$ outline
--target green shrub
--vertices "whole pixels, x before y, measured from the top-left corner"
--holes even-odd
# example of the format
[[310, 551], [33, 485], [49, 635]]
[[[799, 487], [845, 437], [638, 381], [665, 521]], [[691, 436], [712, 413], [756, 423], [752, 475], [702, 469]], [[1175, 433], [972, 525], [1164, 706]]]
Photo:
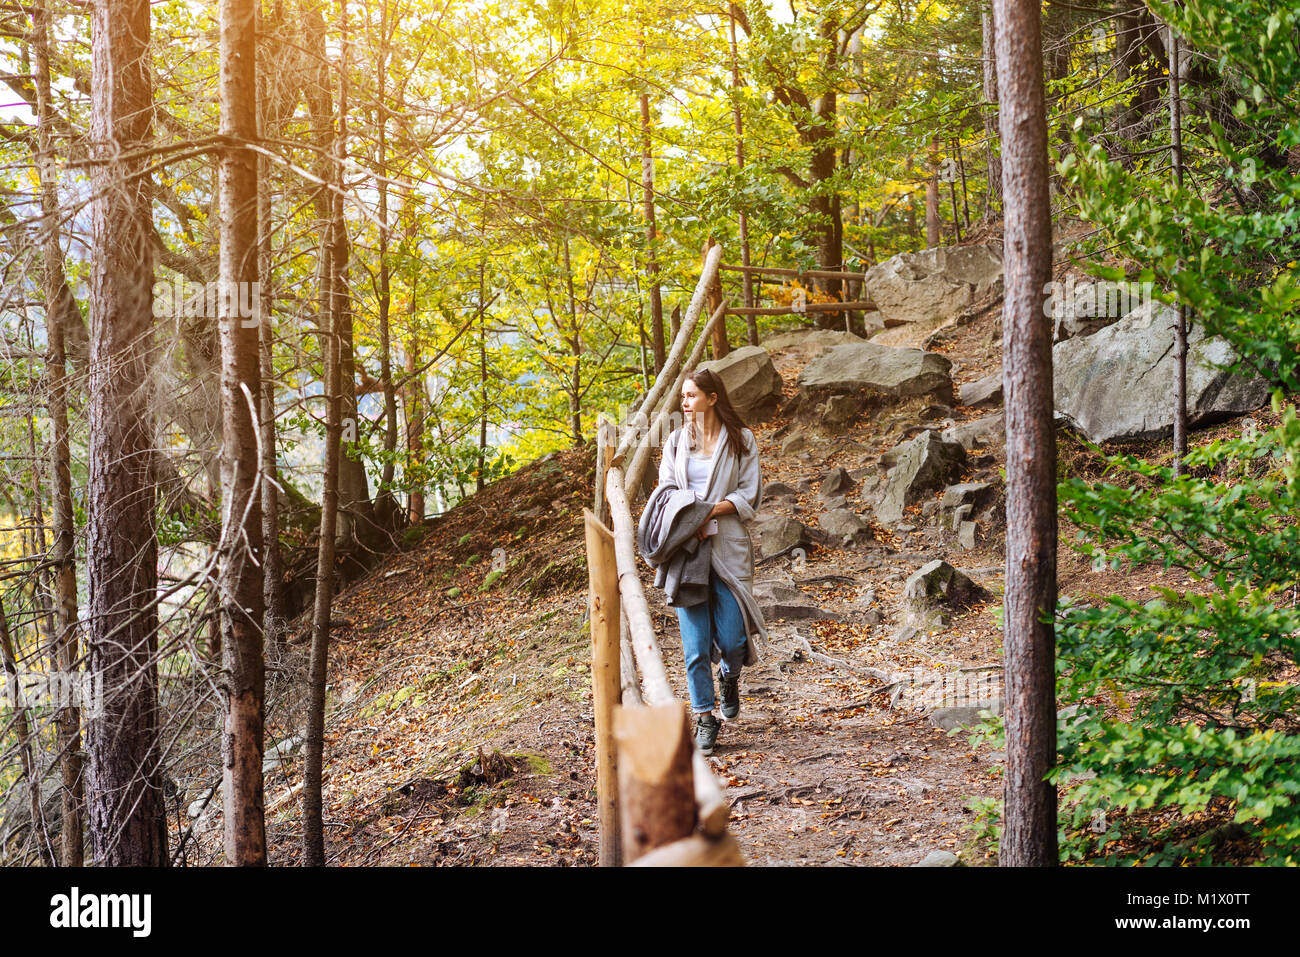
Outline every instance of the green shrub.
[[[1103, 858], [1117, 862], [1173, 863], [1216, 859], [1215, 841], [1227, 833], [1247, 838], [1263, 863], [1300, 863], [1300, 781], [1293, 772], [1300, 755], [1300, 686], [1267, 679], [1300, 659], [1300, 609], [1293, 607], [1294, 555], [1300, 552], [1300, 493], [1295, 472], [1300, 459], [1300, 421], [1289, 407], [1278, 429], [1192, 450], [1186, 462], [1201, 478], [1130, 459], [1112, 458], [1112, 467], [1131, 476], [1125, 484], [1068, 482], [1060, 487], [1062, 510], [1080, 529], [1078, 549], [1116, 567], [1150, 563], [1183, 570], [1193, 580], [1191, 589], [1151, 588], [1157, 596], [1146, 602], [1111, 595], [1097, 608], [1062, 602], [1057, 621], [1059, 702], [1078, 706], [1058, 726], [1058, 783], [1075, 782], [1069, 792], [1070, 810], [1062, 816], [1062, 855], [1067, 859]], [[1240, 827], [1215, 831], [1226, 820]]]

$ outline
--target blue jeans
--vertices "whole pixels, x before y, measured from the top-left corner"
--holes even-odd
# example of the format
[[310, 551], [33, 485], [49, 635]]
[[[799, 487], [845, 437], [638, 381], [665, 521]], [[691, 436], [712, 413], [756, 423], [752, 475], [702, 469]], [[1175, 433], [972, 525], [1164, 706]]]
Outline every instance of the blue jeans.
[[743, 615], [735, 598], [726, 584], [715, 573], [710, 572], [710, 600], [691, 607], [675, 609], [679, 620], [692, 710], [696, 713], [710, 712], [715, 706], [714, 684], [711, 665], [711, 646], [716, 644], [721, 653], [721, 669], [726, 675], [739, 674], [745, 658], [746, 636]]

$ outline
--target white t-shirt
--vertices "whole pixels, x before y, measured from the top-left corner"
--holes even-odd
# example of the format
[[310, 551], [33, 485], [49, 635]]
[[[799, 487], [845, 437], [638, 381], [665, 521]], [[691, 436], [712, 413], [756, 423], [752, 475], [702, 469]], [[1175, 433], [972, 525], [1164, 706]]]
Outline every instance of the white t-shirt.
[[686, 475], [689, 488], [702, 498], [706, 493], [709, 479], [714, 460], [714, 456], [703, 457], [691, 452], [686, 459]]

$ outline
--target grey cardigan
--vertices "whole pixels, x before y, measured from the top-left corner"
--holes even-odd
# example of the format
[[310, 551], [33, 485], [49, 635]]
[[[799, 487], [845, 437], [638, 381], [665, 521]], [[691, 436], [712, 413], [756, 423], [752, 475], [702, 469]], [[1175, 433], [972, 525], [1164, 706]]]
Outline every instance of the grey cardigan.
[[[725, 500], [733, 502], [737, 513], [718, 516], [718, 534], [708, 537], [710, 566], [715, 574], [729, 587], [741, 610], [747, 634], [745, 665], [754, 665], [765, 648], [767, 633], [765, 621], [752, 592], [754, 568], [753, 545], [746, 527], [761, 505], [762, 483], [756, 438], [748, 428], [744, 432], [746, 449], [737, 455], [726, 432], [720, 437], [703, 500], [709, 505]], [[686, 460], [689, 454], [686, 428], [673, 431], [665, 444], [658, 476], [658, 484], [647, 505], [646, 512], [651, 512], [649, 503], [668, 494], [659, 490], [671, 486], [674, 494], [692, 495], [686, 476]], [[665, 579], [657, 569], [655, 586], [662, 587]]]
[[656, 571], [655, 586], [665, 589], [667, 604], [672, 607], [690, 607], [708, 602], [711, 562], [710, 538], [698, 539], [696, 533], [713, 506], [697, 497], [692, 491], [679, 489], [673, 484], [660, 484], [653, 491], [638, 524], [638, 545], [643, 557]]

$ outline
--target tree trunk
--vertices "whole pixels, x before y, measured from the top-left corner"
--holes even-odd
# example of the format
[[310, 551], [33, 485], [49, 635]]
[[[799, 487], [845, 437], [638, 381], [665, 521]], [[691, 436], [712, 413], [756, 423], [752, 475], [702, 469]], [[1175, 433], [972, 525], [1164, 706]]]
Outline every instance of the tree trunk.
[[272, 205], [269, 159], [259, 156], [258, 184], [259, 222], [259, 272], [261, 293], [261, 321], [259, 329], [261, 394], [259, 410], [259, 423], [261, 443], [261, 498], [264, 565], [263, 580], [265, 637], [271, 648], [278, 652], [282, 650], [289, 617], [285, 589], [285, 564], [280, 542], [280, 519], [276, 429], [275, 385], [273, 353], [274, 342], [272, 276]]
[[[949, 180], [951, 203], [953, 218], [955, 239], [957, 243], [961, 243], [962, 239], [961, 220], [961, 213], [959, 208], [956, 187], [956, 176], [954, 175]], [[953, 162], [956, 163], [958, 154], [956, 150], [954, 150]]]
[[[418, 321], [417, 299], [420, 272], [418, 268], [411, 270], [409, 280], [409, 297], [406, 309], [407, 327], [403, 389], [406, 430], [406, 453], [404, 479], [408, 489], [408, 519], [411, 524], [421, 524], [424, 520], [425, 502], [423, 488], [412, 476], [421, 470], [423, 459], [424, 410], [424, 377], [419, 371], [421, 342]], [[416, 235], [414, 190], [408, 186], [404, 193], [407, 244], [412, 243]]]
[[1000, 204], [1002, 199], [1002, 162], [997, 140], [998, 130], [997, 108], [998, 96], [993, 13], [991, 9], [981, 12], [983, 44], [982, 66], [983, 70], [983, 94], [986, 105], [982, 112], [986, 146], [986, 156], [988, 183], [988, 191], [984, 216], [989, 216], [993, 204]]
[[422, 487], [412, 479], [412, 473], [420, 470], [423, 458], [424, 411], [423, 407], [424, 389], [422, 376], [418, 373], [420, 354], [420, 337], [415, 322], [416, 277], [413, 276], [408, 309], [410, 328], [406, 354], [406, 381], [405, 385], [406, 403], [407, 455], [406, 481], [409, 485], [408, 518], [413, 525], [424, 522], [425, 501]]
[[[348, 64], [344, 57], [338, 63], [338, 103], [336, 112], [331, 105], [331, 69], [328, 57], [322, 8], [327, 5], [325, 0], [303, 0], [301, 11], [304, 45], [314, 67], [314, 75], [305, 88], [305, 96], [313, 121], [313, 138], [322, 156], [316, 168], [317, 176], [335, 186], [318, 190], [314, 200], [319, 218], [343, 227], [331, 230], [335, 267], [343, 277], [343, 303], [338, 317], [341, 411], [345, 442], [359, 438], [351, 308], [347, 284], [347, 271], [350, 243], [346, 229], [341, 179], [336, 176], [335, 165], [346, 160], [348, 93]], [[370, 526], [371, 508], [364, 462], [351, 450], [342, 455], [339, 470], [338, 538], [347, 547], [354, 546], [360, 531]]]
[[[906, 217], [908, 225], [908, 233], [913, 242], [919, 245], [920, 237], [916, 207], [916, 191], [913, 187], [908, 193]], [[906, 181], [910, 184], [915, 184], [914, 175], [914, 161], [910, 158], [906, 161], [905, 174]]]
[[647, 264], [647, 277], [651, 311], [652, 341], [654, 353], [654, 365], [656, 374], [661, 370], [666, 359], [666, 352], [663, 323], [663, 311], [656, 246], [657, 240], [655, 201], [654, 161], [651, 140], [651, 121], [648, 94], [641, 94], [639, 98], [642, 141], [641, 162], [642, 166], [643, 207], [645, 222], [645, 237]]
[[342, 286], [334, 260], [335, 242], [330, 234], [322, 251], [329, 277], [323, 355], [326, 410], [325, 451], [309, 671], [309, 700], [304, 759], [303, 816], [303, 866], [322, 867], [325, 863], [323, 828], [323, 760], [327, 670], [335, 558], [342, 428], [341, 417], [340, 352], [336, 321], [342, 308]]
[[[1176, 472], [1183, 475], [1186, 470], [1184, 462], [1187, 451], [1187, 379], [1186, 374], [1188, 345], [1187, 336], [1187, 306], [1180, 303], [1175, 320], [1174, 341], [1173, 448]], [[1181, 188], [1183, 184], [1183, 157], [1182, 152], [1180, 39], [1172, 27], [1168, 25], [1169, 98], [1172, 172], [1176, 187]]]
[[[218, 587], [220, 597], [226, 706], [223, 742], [224, 851], [227, 865], [266, 865], [263, 783], [265, 665], [263, 643], [262, 521], [259, 482], [258, 424], [252, 415], [255, 397], [261, 398], [259, 326], [267, 319], [257, 314], [261, 299], [244, 293], [258, 281], [258, 163], [254, 152], [229, 146], [219, 155], [220, 267], [219, 323], [222, 361], [221, 392], [223, 442], [221, 467], [223, 516]], [[220, 127], [222, 135], [236, 142], [257, 140], [256, 0], [220, 0]], [[254, 317], [240, 315], [240, 301], [255, 303]]]
[[488, 386], [489, 382], [488, 371], [485, 318], [486, 308], [485, 271], [486, 261], [481, 258], [479, 267], [478, 300], [480, 404], [480, 427], [476, 482], [476, 491], [482, 491], [486, 485], [485, 480], [488, 422]]
[[322, 357], [325, 375], [326, 422], [325, 455], [309, 672], [309, 700], [304, 759], [303, 866], [322, 867], [326, 864], [323, 825], [323, 765], [326, 688], [338, 516], [342, 505], [342, 449], [348, 373], [344, 326], [350, 319], [348, 291], [346, 285], [348, 244], [342, 206], [345, 148], [344, 143], [348, 41], [346, 0], [338, 0], [340, 63], [339, 133], [333, 139], [331, 178], [333, 209], [324, 255], [328, 289], [325, 346]]
[[393, 490], [399, 430], [396, 393], [392, 373], [390, 316], [391, 302], [391, 267], [389, 261], [389, 227], [387, 147], [387, 121], [389, 113], [387, 105], [388, 46], [390, 38], [389, 5], [385, 2], [381, 7], [381, 23], [380, 36], [385, 46], [379, 53], [377, 76], [377, 182], [379, 217], [382, 224], [379, 237], [379, 277], [378, 306], [380, 349], [380, 375], [383, 392], [385, 413], [384, 458], [381, 481], [376, 503], [377, 517], [385, 528], [392, 529], [398, 525], [398, 505]]
[[101, 866], [165, 866], [169, 863], [159, 735], [160, 718], [157, 700], [157, 588], [156, 491], [152, 483], [153, 431], [148, 398], [151, 387], [153, 253], [149, 179], [146, 172], [153, 104], [149, 59], [151, 27], [149, 0], [95, 0], [92, 12], [91, 142], [94, 146], [90, 301], [91, 321], [88, 564], [89, 583], [88, 638], [91, 673], [103, 686], [103, 708], [87, 724], [89, 822], [94, 862]]
[[[53, 434], [51, 445], [51, 470], [54, 482], [53, 523], [53, 548], [49, 561], [55, 584], [55, 625], [54, 658], [58, 670], [69, 676], [78, 669], [78, 601], [75, 571], [75, 522], [71, 484], [64, 317], [77, 311], [66, 281], [58, 224], [60, 214], [53, 137], [54, 115], [50, 89], [49, 10], [44, 2], [33, 5], [33, 17], [38, 109], [38, 171], [41, 185], [43, 274], [47, 344], [46, 373], [49, 394], [48, 407]], [[62, 775], [62, 809], [60, 861], [66, 867], [80, 867], [83, 862], [83, 758], [81, 750], [80, 710], [74, 705], [60, 708], [56, 717], [56, 735]]]
[[1003, 154], [1006, 259], [1003, 360], [1006, 399], [1007, 469], [1007, 530], [1004, 610], [1006, 763], [1004, 827], [999, 860], [1003, 866], [1045, 866], [1057, 864], [1056, 791], [1045, 779], [1056, 759], [1053, 616], [1056, 604], [1056, 448], [1053, 418], [1052, 326], [1044, 311], [1045, 289], [1051, 277], [1052, 240], [1040, 12], [1038, 0], [995, 0], [998, 83], [1002, 96], [1000, 119]]
[[[964, 162], [964, 156], [959, 137], [954, 137], [952, 142], [955, 157], [962, 185], [962, 204], [963, 216], [967, 231], [971, 226], [969, 203], [969, 197], [966, 173]], [[955, 214], [955, 197], [954, 200], [954, 216]]]
[[[741, 85], [736, 34], [735, 8], [728, 4], [728, 19], [733, 99], [733, 117], [735, 133], [735, 149], [738, 177], [743, 184], [743, 172], [745, 165], [744, 129], [739, 96]], [[743, 206], [738, 213], [738, 228], [742, 266], [747, 267], [751, 266], [751, 254], [747, 214]], [[747, 309], [755, 306], [753, 278], [747, 270], [743, 275], [743, 303]], [[748, 341], [749, 345], [759, 345], [756, 315], [746, 315]]]
[[939, 188], [938, 173], [940, 146], [938, 140], [932, 140], [929, 147], [929, 176], [926, 182], [926, 203], [925, 210], [927, 247], [935, 247], [942, 243], [942, 226], [939, 208]]
[[572, 447], [579, 448], [583, 443], [581, 419], [581, 329], [577, 313], [576, 295], [571, 264], [569, 237], [565, 234], [562, 248], [565, 270], [570, 325], [568, 341], [572, 358], [570, 370], [570, 380], [567, 390], [569, 402], [571, 438]]

